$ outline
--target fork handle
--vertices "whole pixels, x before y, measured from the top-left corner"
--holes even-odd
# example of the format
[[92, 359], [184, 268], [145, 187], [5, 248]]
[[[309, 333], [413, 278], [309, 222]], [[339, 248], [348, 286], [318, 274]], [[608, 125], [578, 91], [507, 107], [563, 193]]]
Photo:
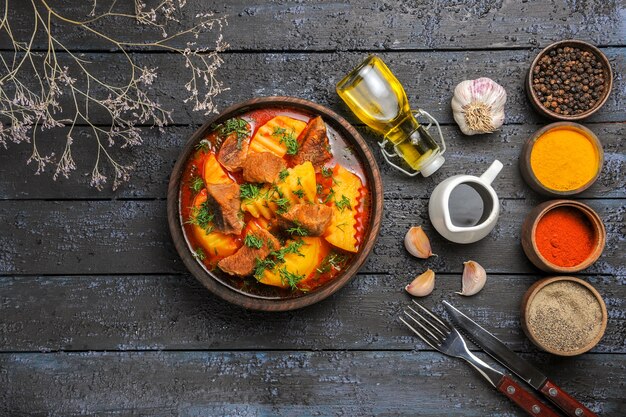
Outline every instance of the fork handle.
[[501, 392], [522, 409], [530, 416], [551, 417], [559, 417], [557, 414], [541, 402], [536, 396], [525, 389], [507, 375], [503, 375], [497, 385], [497, 389]]

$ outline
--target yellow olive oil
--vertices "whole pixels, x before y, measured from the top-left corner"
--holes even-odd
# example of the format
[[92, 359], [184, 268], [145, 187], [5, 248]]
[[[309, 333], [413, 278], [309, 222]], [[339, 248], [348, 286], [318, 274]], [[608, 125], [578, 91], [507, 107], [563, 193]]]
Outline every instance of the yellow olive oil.
[[[352, 71], [337, 84], [336, 91], [342, 99], [357, 116], [361, 120], [373, 129], [382, 134], [394, 147], [397, 154], [403, 158], [410, 167], [417, 171], [421, 171], [426, 176], [433, 172], [443, 163], [443, 159], [439, 154], [440, 148], [427, 131], [415, 118], [410, 108], [406, 94], [401, 84], [385, 64], [379, 57], [372, 55]], [[438, 164], [434, 164], [432, 172], [426, 174], [425, 167], [435, 161], [437, 155], [441, 159]]]

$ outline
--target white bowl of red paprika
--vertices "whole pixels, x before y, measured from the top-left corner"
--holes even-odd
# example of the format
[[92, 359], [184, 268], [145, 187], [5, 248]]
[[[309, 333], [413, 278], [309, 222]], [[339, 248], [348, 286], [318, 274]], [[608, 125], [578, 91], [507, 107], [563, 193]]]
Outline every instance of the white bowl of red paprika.
[[606, 232], [602, 220], [596, 212], [585, 204], [572, 200], [551, 200], [538, 205], [527, 216], [522, 226], [522, 247], [529, 260], [538, 268], [546, 272], [573, 273], [585, 269], [594, 263], [601, 255], [606, 241]]

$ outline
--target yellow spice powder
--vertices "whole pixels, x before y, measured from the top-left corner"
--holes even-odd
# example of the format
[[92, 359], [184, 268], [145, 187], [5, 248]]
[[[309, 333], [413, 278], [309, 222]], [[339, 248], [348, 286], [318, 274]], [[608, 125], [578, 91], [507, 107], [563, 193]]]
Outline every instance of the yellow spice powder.
[[537, 139], [531, 151], [530, 162], [532, 170], [537, 178], [545, 187], [559, 191], [569, 191], [574, 190], [588, 183], [596, 174], [599, 167], [599, 161], [598, 152], [594, 144], [586, 136], [574, 129], [562, 128], [556, 128], [545, 133]]

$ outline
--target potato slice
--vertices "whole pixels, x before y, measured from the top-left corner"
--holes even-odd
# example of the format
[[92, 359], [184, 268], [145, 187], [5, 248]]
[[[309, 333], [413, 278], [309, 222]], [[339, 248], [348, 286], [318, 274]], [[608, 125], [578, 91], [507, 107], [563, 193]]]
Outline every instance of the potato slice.
[[334, 182], [333, 189], [334, 193], [332, 201], [333, 217], [331, 222], [324, 236], [327, 241], [338, 248], [351, 252], [357, 252], [356, 225], [356, 217], [357, 213], [356, 208], [360, 200], [361, 190], [363, 186], [359, 177], [337, 164], [333, 171], [333, 178]]
[[[299, 253], [288, 253], [284, 256], [285, 262], [278, 265], [273, 269], [265, 271], [259, 280], [263, 284], [275, 286], [283, 288], [289, 288], [290, 284], [285, 278], [285, 273], [281, 274], [281, 270], [286, 271], [290, 274], [303, 277], [300, 282], [306, 281], [316, 269], [328, 250], [322, 239], [317, 237], [302, 237], [303, 243], [299, 250]], [[288, 241], [286, 246], [292, 243], [296, 241]]]
[[249, 152], [270, 152], [282, 158], [287, 152], [287, 148], [286, 144], [280, 142], [284, 134], [290, 135], [296, 140], [306, 126], [306, 122], [286, 116], [277, 116], [270, 120], [258, 129], [255, 134], [250, 143]]
[[211, 153], [206, 156], [204, 163], [203, 170], [203, 178], [205, 185], [212, 184], [229, 184], [234, 181], [227, 175], [225, 171], [221, 165], [217, 160], [214, 154]]

